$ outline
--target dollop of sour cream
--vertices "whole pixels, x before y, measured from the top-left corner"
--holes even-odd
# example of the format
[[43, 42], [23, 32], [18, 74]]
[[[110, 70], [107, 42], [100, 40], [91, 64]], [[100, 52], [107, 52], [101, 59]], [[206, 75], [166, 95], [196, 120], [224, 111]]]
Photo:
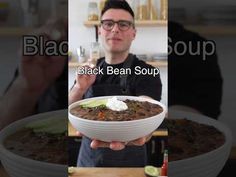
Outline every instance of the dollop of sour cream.
[[128, 109], [128, 107], [126, 103], [122, 101], [117, 99], [117, 97], [113, 97], [109, 99], [108, 99], [106, 104], [106, 108], [107, 107], [112, 110], [115, 111], [123, 111], [127, 109]]

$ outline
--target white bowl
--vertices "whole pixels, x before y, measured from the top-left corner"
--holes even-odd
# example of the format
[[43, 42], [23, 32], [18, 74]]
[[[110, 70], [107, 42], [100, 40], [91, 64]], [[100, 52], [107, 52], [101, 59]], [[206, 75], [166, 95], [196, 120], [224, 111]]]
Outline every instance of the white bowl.
[[221, 146], [218, 148], [207, 153], [202, 154], [197, 156], [185, 159], [174, 161], [168, 163], [169, 170], [168, 172], [168, 176], [179, 177], [216, 177], [222, 169], [227, 160], [229, 156], [232, 144], [232, 136], [231, 132], [228, 127], [227, 127], [222, 123], [216, 120], [215, 120], [203, 115], [186, 112], [178, 111], [169, 111], [169, 115], [173, 118], [179, 119], [184, 118], [200, 123], [213, 126], [225, 135], [225, 143]]
[[77, 106], [83, 102], [90, 100], [94, 100], [101, 99], [110, 98], [113, 96], [106, 96], [104, 97], [96, 97], [82, 100], [74, 103], [69, 106], [69, 120], [74, 128], [89, 138], [94, 139], [101, 140], [107, 142], [116, 141], [125, 142], [133, 140], [147, 135], [154, 131], [161, 124], [164, 119], [166, 112], [166, 107], [161, 103], [155, 100], [152, 100], [147, 98], [131, 96], [115, 96], [120, 100], [127, 100], [125, 99], [140, 101], [147, 101], [151, 103], [160, 105], [164, 109], [160, 114], [147, 118], [138, 120], [126, 121], [101, 121], [89, 120], [75, 116], [70, 113], [70, 110]]
[[67, 176], [67, 166], [65, 165], [56, 164], [39, 161], [34, 160], [24, 157], [17, 155], [5, 148], [3, 143], [6, 138], [10, 135], [15, 133], [18, 129], [19, 130], [29, 123], [41, 119], [41, 120], [46, 119], [51, 117], [60, 118], [67, 117], [67, 110], [60, 110], [62, 111], [57, 111], [40, 114], [35, 115], [15, 122], [11, 124], [5, 128], [0, 132], [0, 156], [1, 162], [4, 167], [8, 173], [11, 177], [62, 177]]

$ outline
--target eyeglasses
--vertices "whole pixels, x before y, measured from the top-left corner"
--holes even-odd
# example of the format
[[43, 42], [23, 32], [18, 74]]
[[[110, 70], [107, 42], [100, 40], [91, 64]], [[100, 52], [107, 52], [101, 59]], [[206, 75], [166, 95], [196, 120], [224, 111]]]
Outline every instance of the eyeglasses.
[[117, 21], [109, 20], [102, 20], [101, 22], [101, 26], [102, 26], [104, 30], [109, 31], [111, 31], [117, 22], [118, 26], [118, 28], [122, 31], [128, 31], [126, 30], [130, 29], [131, 26], [134, 27], [134, 23], [130, 21], [122, 20]]

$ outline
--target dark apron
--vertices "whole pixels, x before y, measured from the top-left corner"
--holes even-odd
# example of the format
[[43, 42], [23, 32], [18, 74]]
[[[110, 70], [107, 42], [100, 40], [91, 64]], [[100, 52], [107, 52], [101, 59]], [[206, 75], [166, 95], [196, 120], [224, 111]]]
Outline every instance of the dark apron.
[[[146, 155], [146, 146], [126, 146], [125, 149], [119, 151], [115, 151], [108, 148], [102, 148], [92, 149], [90, 146], [91, 141], [89, 138], [83, 137], [78, 158], [77, 162], [77, 166], [82, 167], [142, 167], [146, 165], [147, 158]], [[108, 96], [115, 95], [131, 95], [127, 89], [123, 88], [124, 84], [127, 82], [123, 80], [125, 79], [121, 79], [121, 83], [116, 85], [112, 84], [103, 84], [95, 85], [90, 88], [85, 95], [85, 98], [95, 97], [100, 96], [104, 96], [104, 95]]]

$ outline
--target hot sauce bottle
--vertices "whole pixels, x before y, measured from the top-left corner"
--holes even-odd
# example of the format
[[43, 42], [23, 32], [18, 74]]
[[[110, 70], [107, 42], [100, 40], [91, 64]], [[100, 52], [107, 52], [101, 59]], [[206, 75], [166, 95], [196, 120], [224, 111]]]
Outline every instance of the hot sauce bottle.
[[161, 176], [167, 176], [168, 166], [168, 150], [165, 150], [164, 153], [163, 164], [161, 168]]

